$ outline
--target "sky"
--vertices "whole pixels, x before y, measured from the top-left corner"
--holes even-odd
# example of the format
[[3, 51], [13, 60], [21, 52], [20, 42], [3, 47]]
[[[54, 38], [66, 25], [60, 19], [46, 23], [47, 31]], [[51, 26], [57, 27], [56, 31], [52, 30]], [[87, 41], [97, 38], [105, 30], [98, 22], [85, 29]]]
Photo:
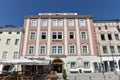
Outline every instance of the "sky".
[[38, 15], [38, 13], [58, 13], [56, 12], [61, 13], [70, 13], [68, 12], [78, 13], [80, 15], [92, 15], [94, 20], [107, 20], [120, 19], [120, 0], [0, 0], [0, 26], [8, 25], [23, 26], [24, 21], [24, 17], [28, 15]]

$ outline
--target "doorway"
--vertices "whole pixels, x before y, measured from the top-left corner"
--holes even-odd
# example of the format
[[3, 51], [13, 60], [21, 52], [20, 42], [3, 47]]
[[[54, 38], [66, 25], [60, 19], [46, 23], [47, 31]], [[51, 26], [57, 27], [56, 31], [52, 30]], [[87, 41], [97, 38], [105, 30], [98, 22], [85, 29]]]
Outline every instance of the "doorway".
[[53, 71], [57, 71], [58, 73], [62, 73], [63, 67], [63, 61], [60, 59], [55, 59], [54, 61], [53, 59], [52, 65], [52, 69]]

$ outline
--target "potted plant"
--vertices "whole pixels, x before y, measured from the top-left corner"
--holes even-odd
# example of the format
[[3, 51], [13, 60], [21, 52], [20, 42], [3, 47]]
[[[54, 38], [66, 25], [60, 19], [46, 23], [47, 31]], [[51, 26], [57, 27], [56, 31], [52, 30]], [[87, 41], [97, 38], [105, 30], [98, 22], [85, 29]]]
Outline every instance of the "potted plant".
[[67, 78], [67, 74], [65, 68], [62, 73], [62, 76], [64, 80], [68, 79]]

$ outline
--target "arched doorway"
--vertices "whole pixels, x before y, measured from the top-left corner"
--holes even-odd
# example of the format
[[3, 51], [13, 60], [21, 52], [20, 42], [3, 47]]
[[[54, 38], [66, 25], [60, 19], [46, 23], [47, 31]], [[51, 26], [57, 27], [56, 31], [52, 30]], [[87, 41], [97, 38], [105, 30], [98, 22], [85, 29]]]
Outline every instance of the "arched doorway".
[[61, 59], [54, 59], [52, 62], [52, 69], [53, 71], [57, 71], [58, 73], [62, 73], [63, 68], [64, 69], [63, 65], [64, 67], [63, 62]]
[[5, 72], [9, 72], [13, 71], [14, 64], [13, 66], [13, 64], [11, 65], [7, 65], [3, 66], [2, 72], [4, 73]]

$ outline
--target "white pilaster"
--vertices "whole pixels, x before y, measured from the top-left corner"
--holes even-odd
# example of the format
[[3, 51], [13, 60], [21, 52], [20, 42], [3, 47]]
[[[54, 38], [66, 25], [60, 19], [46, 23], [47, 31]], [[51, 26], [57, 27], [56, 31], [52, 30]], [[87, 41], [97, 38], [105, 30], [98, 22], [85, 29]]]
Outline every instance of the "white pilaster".
[[89, 17], [87, 20], [88, 28], [88, 32], [90, 43], [90, 47], [91, 55], [94, 55], [93, 43], [92, 39], [93, 41], [92, 37], [92, 33], [91, 30], [92, 26], [91, 28]]
[[50, 47], [51, 35], [51, 19], [49, 17], [48, 22], [48, 38], [47, 42], [48, 40], [47, 44], [48, 42], [47, 49], [47, 55], [50, 55], [50, 51], [51, 47], [50, 49], [51, 45]]
[[80, 38], [78, 25], [78, 19], [76, 17], [75, 21], [76, 27], [76, 33], [77, 45], [78, 55], [81, 55], [80, 50], [81, 49], [80, 46]]
[[23, 46], [24, 44], [23, 49], [23, 55], [21, 56], [25, 56], [26, 54], [27, 46], [28, 36], [28, 32], [30, 19], [27, 19], [26, 22], [26, 26], [24, 39], [24, 43]]
[[38, 20], [37, 32], [36, 39], [36, 56], [40, 55], [39, 54], [39, 46], [40, 34], [40, 17]]
[[67, 19], [65, 17], [64, 22], [64, 38], [65, 44], [64, 42], [65, 48], [64, 47], [65, 55], [68, 55], [68, 41], [67, 37], [68, 39], [67, 32], [68, 32], [67, 29]]

